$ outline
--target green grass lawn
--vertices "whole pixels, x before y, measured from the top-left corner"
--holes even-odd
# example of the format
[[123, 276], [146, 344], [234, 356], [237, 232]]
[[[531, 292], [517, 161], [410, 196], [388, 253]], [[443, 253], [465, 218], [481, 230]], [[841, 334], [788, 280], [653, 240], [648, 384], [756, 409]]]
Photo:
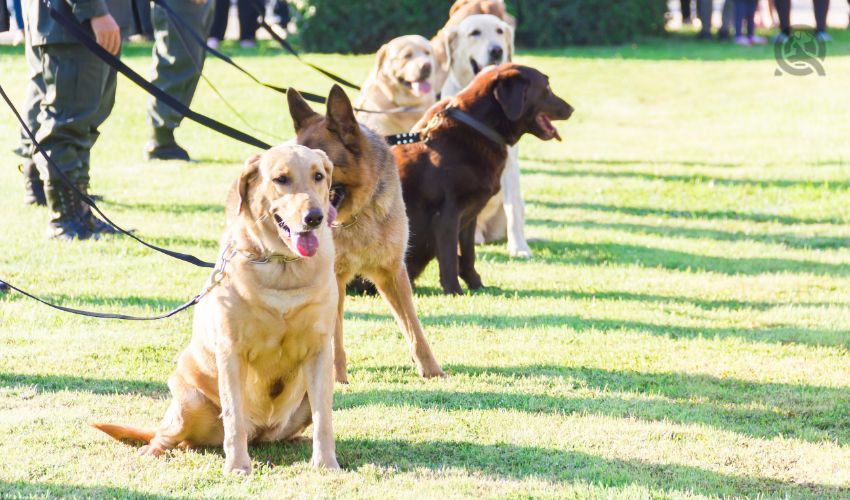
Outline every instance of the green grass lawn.
[[[521, 53], [517, 60], [550, 74], [555, 90], [578, 109], [572, 120], [561, 127], [564, 143], [521, 142], [523, 182], [534, 260], [511, 260], [503, 244], [481, 247], [478, 267], [489, 289], [461, 297], [440, 296], [435, 264], [420, 282], [416, 303], [433, 349], [451, 378], [429, 381], [418, 379], [387, 307], [378, 298], [350, 297], [345, 317], [351, 385], [336, 387], [334, 422], [341, 472], [314, 472], [309, 468], [310, 444], [252, 446], [255, 473], [249, 478], [222, 477], [222, 450], [179, 451], [159, 460], [137, 459], [134, 448], [111, 440], [86, 426], [93, 419], [153, 426], [164, 413], [169, 398], [165, 383], [176, 355], [190, 337], [191, 313], [156, 323], [129, 323], [86, 319], [59, 313], [11, 293], [0, 300], [0, 496], [158, 496], [577, 497], [850, 497], [850, 95], [850, 34], [838, 32], [825, 64], [826, 78], [776, 76], [771, 47], [749, 49], [672, 39], [621, 47]], [[222, 207], [228, 187], [253, 149], [187, 122], [177, 135], [198, 161], [192, 164], [143, 162], [142, 146], [147, 137], [144, 93], [121, 77], [116, 107], [93, 153], [93, 191], [104, 196], [103, 210], [150, 241], [212, 260], [224, 225]], [[22, 183], [12, 153], [18, 133], [11, 113], [0, 110], [0, 277], [66, 306], [147, 315], [174, 307], [199, 291], [208, 273], [147, 250], [129, 239], [65, 244], [44, 240], [47, 211], [21, 205]], [[272, 132], [274, 142], [293, 136], [285, 101], [215, 60], [206, 71], [255, 128]], [[243, 64], [268, 81], [324, 94], [330, 82], [268, 46], [255, 56], [229, 46]], [[21, 49], [0, 48], [0, 83], [21, 102], [27, 72]], [[309, 59], [359, 82], [367, 76], [372, 58], [310, 55]], [[194, 109], [247, 129], [202, 82]], [[151, 66], [148, 46], [128, 48], [124, 60], [146, 74]]]

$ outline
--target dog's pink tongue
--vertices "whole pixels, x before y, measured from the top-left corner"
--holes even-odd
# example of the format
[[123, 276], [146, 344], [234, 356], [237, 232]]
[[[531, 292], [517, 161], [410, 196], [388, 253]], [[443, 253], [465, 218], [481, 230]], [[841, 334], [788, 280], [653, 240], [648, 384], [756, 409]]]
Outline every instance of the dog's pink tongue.
[[313, 230], [305, 233], [296, 233], [294, 240], [294, 242], [299, 253], [304, 257], [311, 257], [315, 255], [319, 247], [319, 241]]
[[431, 85], [426, 79], [421, 81], [415, 82], [412, 85], [413, 91], [419, 95], [423, 95], [428, 94], [431, 90]]

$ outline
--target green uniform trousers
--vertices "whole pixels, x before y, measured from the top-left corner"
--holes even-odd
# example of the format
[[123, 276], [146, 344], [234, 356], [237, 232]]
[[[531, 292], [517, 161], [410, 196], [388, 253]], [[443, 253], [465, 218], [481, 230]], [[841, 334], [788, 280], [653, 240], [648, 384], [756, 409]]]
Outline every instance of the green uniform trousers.
[[[26, 95], [26, 119], [36, 138], [54, 161], [60, 170], [80, 184], [89, 184], [90, 151], [99, 136], [98, 128], [108, 117], [114, 105], [116, 88], [116, 72], [81, 45], [68, 42], [35, 46], [27, 45], [26, 52], [31, 78]], [[36, 152], [29, 140], [24, 140], [23, 145], [35, 163], [41, 177], [49, 184], [56, 179], [50, 175], [46, 159]]]
[[[167, 12], [159, 6], [152, 3], [152, 18], [155, 42], [153, 52], [155, 65], [152, 79], [152, 83], [187, 106], [190, 105], [200, 78], [205, 58], [204, 49], [187, 33], [182, 33], [182, 27], [170, 19]], [[213, 20], [214, 0], [208, 0], [202, 4], [197, 4], [189, 0], [171, 0], [168, 5], [197, 32], [203, 37], [207, 36]], [[151, 125], [156, 129], [166, 128], [172, 130], [178, 127], [183, 117], [170, 107], [152, 97], [147, 108]], [[178, 28], [183, 35], [177, 33]]]

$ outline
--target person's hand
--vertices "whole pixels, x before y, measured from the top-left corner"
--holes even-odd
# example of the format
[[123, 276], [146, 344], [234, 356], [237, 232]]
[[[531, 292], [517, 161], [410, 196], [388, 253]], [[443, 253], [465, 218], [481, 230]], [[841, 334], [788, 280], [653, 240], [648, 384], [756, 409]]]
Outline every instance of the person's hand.
[[117, 55], [120, 49], [121, 43], [121, 36], [120, 29], [115, 20], [109, 13], [105, 15], [94, 17], [90, 20], [92, 29], [95, 35], [98, 44], [113, 55]]

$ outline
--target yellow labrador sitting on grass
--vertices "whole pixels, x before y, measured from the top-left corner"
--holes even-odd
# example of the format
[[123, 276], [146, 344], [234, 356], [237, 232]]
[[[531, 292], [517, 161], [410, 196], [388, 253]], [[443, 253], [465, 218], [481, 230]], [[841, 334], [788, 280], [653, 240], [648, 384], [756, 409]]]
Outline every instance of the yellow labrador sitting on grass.
[[358, 120], [380, 134], [389, 135], [409, 132], [424, 114], [436, 101], [435, 89], [432, 84], [435, 61], [430, 42], [420, 35], [408, 35], [396, 38], [382, 46], [377, 53], [375, 65], [363, 87], [361, 97], [354, 107], [360, 109], [356, 115]]
[[290, 440], [298, 437], [310, 423], [314, 424], [312, 466], [338, 469], [331, 418], [333, 382], [332, 338], [336, 320], [338, 295], [334, 266], [334, 248], [330, 225], [336, 213], [328, 201], [333, 167], [324, 152], [292, 144], [278, 146], [248, 161], [228, 201], [228, 229], [222, 239], [222, 252], [207, 293], [196, 306], [191, 344], [179, 355], [176, 369], [168, 380], [172, 401], [158, 429], [144, 429], [118, 424], [92, 424], [115, 439], [145, 442], [139, 454], [157, 456], [174, 447], [224, 446], [226, 473], [247, 474], [251, 471], [248, 442]]

